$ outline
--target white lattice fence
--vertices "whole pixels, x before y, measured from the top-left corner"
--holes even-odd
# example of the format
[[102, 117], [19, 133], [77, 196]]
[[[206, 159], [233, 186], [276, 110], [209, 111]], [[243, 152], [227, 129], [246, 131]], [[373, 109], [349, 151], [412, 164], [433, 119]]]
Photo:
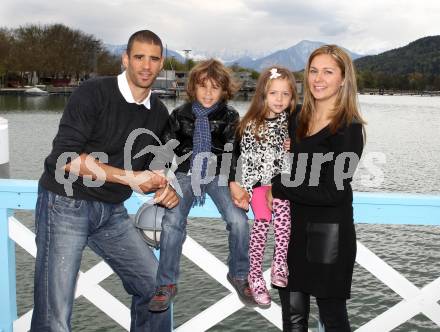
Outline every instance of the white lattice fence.
[[[437, 302], [440, 298], [440, 277], [421, 289], [417, 288], [404, 277], [359, 242], [358, 244], [357, 262], [400, 296], [404, 299], [380, 315], [359, 328], [357, 332], [382, 331], [389, 331], [405, 322], [421, 312], [440, 327], [440, 307]], [[243, 307], [233, 288], [226, 279], [227, 267], [221, 261], [191, 238], [187, 237], [183, 249], [183, 254], [219, 283], [231, 292], [213, 305], [178, 327], [175, 331], [186, 332], [206, 331]], [[125, 329], [129, 331], [130, 321], [130, 313], [129, 309], [98, 284], [113, 273], [107, 264], [102, 261], [86, 272], [80, 272], [75, 297], [84, 296], [92, 303]], [[36, 257], [35, 235], [15, 218], [9, 217], [9, 232], [10, 238], [32, 255]], [[279, 329], [282, 330], [280, 307], [273, 302], [271, 307], [267, 309], [253, 308], [257, 312]], [[14, 322], [14, 332], [29, 331], [32, 311], [29, 311]], [[270, 281], [270, 270], [266, 270], [265, 279]]]

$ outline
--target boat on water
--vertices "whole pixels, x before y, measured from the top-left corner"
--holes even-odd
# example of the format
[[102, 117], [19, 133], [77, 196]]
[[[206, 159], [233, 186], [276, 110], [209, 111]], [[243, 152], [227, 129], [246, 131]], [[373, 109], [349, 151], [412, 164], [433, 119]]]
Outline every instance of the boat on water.
[[33, 87], [25, 90], [24, 93], [28, 95], [38, 96], [42, 96], [50, 94], [48, 93], [50, 92], [41, 89], [37, 87]]
[[152, 91], [153, 94], [157, 94], [160, 98], [176, 98], [177, 96], [176, 90], [174, 89], [161, 89], [153, 88]]

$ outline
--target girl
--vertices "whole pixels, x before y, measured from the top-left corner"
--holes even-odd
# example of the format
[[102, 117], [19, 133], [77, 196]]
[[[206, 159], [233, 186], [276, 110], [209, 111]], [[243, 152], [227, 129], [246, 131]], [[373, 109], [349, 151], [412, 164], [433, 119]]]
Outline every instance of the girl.
[[[288, 165], [285, 161], [286, 154], [283, 145], [288, 136], [287, 128], [289, 115], [295, 107], [297, 99], [295, 79], [291, 72], [285, 68], [275, 66], [262, 72], [256, 86], [256, 92], [251, 102], [250, 108], [239, 124], [238, 133], [241, 138], [242, 174], [242, 184], [249, 196], [252, 209], [254, 213], [254, 223], [250, 237], [249, 250], [250, 269], [248, 278], [250, 289], [255, 300], [259, 305], [266, 306], [270, 305], [271, 299], [262, 274], [262, 265], [267, 236], [272, 217], [272, 213], [266, 202], [266, 193], [270, 188], [270, 184], [273, 177], [281, 172], [283, 167]], [[274, 221], [275, 249], [271, 269], [271, 283], [280, 287], [286, 287], [288, 270], [286, 260], [288, 243], [290, 234], [290, 209], [288, 200], [275, 200], [274, 205]]]
[[[295, 157], [291, 169], [291, 179], [301, 177], [303, 181], [295, 186], [284, 185], [278, 177], [273, 183], [272, 194], [274, 198], [291, 200], [292, 229], [289, 247], [288, 264], [290, 272], [288, 288], [279, 290], [282, 307], [283, 331], [307, 331], [308, 325], [310, 294], [316, 297], [320, 317], [327, 332], [351, 332], [346, 309], [346, 301], [350, 296], [351, 283], [356, 253], [356, 236], [353, 222], [352, 191], [351, 184], [352, 176], [362, 153], [364, 141], [363, 128], [364, 122], [358, 110], [356, 82], [354, 67], [349, 55], [340, 47], [333, 45], [325, 45], [312, 52], [305, 69], [304, 88], [304, 102], [301, 111], [294, 114], [290, 123], [289, 133], [292, 141], [292, 151]], [[307, 166], [299, 159], [299, 155], [307, 157]]]
[[[211, 197], [226, 223], [229, 234], [229, 255], [228, 259], [229, 271], [227, 278], [236, 290], [241, 300], [246, 304], [254, 304], [247, 280], [249, 264], [248, 256], [249, 227], [246, 212], [234, 205], [228, 186], [228, 176], [222, 172], [229, 173], [229, 169], [222, 170], [222, 157], [228, 145], [232, 146], [235, 141], [235, 133], [239, 118], [239, 113], [226, 102], [233, 97], [237, 87], [228, 70], [218, 60], [210, 59], [199, 63], [190, 71], [187, 87], [188, 102], [177, 108], [171, 113], [168, 126], [162, 138], [164, 143], [176, 138], [180, 143], [175, 149], [176, 156], [181, 160], [176, 171], [176, 179], [181, 190], [178, 205], [171, 209], [167, 209], [163, 218], [160, 245], [160, 257], [157, 275], [157, 290], [149, 304], [149, 310], [157, 312], [167, 310], [176, 293], [182, 247], [186, 234], [186, 221], [192, 205], [204, 205], [206, 193]], [[201, 181], [214, 174], [212, 181]], [[205, 162], [207, 154], [213, 162]], [[229, 178], [233, 179], [233, 173]]]

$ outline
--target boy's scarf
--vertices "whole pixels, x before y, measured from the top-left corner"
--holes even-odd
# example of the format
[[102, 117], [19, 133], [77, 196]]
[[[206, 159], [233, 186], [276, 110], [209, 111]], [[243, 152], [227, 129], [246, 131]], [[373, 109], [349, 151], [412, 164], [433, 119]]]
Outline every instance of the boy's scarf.
[[[193, 163], [196, 156], [202, 152], [211, 152], [211, 134], [208, 115], [218, 108], [218, 103], [208, 108], [203, 107], [198, 101], [192, 103], [192, 111], [196, 118], [193, 139], [193, 152], [191, 158], [191, 173], [196, 175], [201, 179], [205, 177], [208, 164], [208, 160], [204, 159], [200, 169], [200, 165], [194, 165]], [[204, 204], [206, 194], [203, 185], [200, 185], [201, 196], [195, 195], [193, 206], [200, 205], [200, 206]]]

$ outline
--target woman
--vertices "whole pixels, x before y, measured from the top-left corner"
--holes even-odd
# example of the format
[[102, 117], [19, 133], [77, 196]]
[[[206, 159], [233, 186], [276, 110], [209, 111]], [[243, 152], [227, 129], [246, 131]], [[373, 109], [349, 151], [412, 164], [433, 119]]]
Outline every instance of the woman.
[[350, 298], [351, 281], [356, 253], [356, 239], [353, 217], [351, 179], [363, 150], [364, 138], [364, 122], [358, 110], [356, 81], [353, 63], [345, 51], [334, 45], [325, 45], [314, 51], [310, 56], [305, 70], [304, 89], [304, 102], [301, 111], [293, 114], [289, 128], [293, 158], [291, 178], [279, 176], [273, 183], [272, 191], [268, 193], [269, 205], [273, 198], [290, 199], [292, 224], [288, 256], [289, 274], [289, 281], [287, 289], [278, 289], [282, 305], [283, 331], [307, 331], [310, 299], [310, 295], [316, 296], [320, 317], [327, 332], [340, 332], [351, 331], [346, 308], [346, 299]]

